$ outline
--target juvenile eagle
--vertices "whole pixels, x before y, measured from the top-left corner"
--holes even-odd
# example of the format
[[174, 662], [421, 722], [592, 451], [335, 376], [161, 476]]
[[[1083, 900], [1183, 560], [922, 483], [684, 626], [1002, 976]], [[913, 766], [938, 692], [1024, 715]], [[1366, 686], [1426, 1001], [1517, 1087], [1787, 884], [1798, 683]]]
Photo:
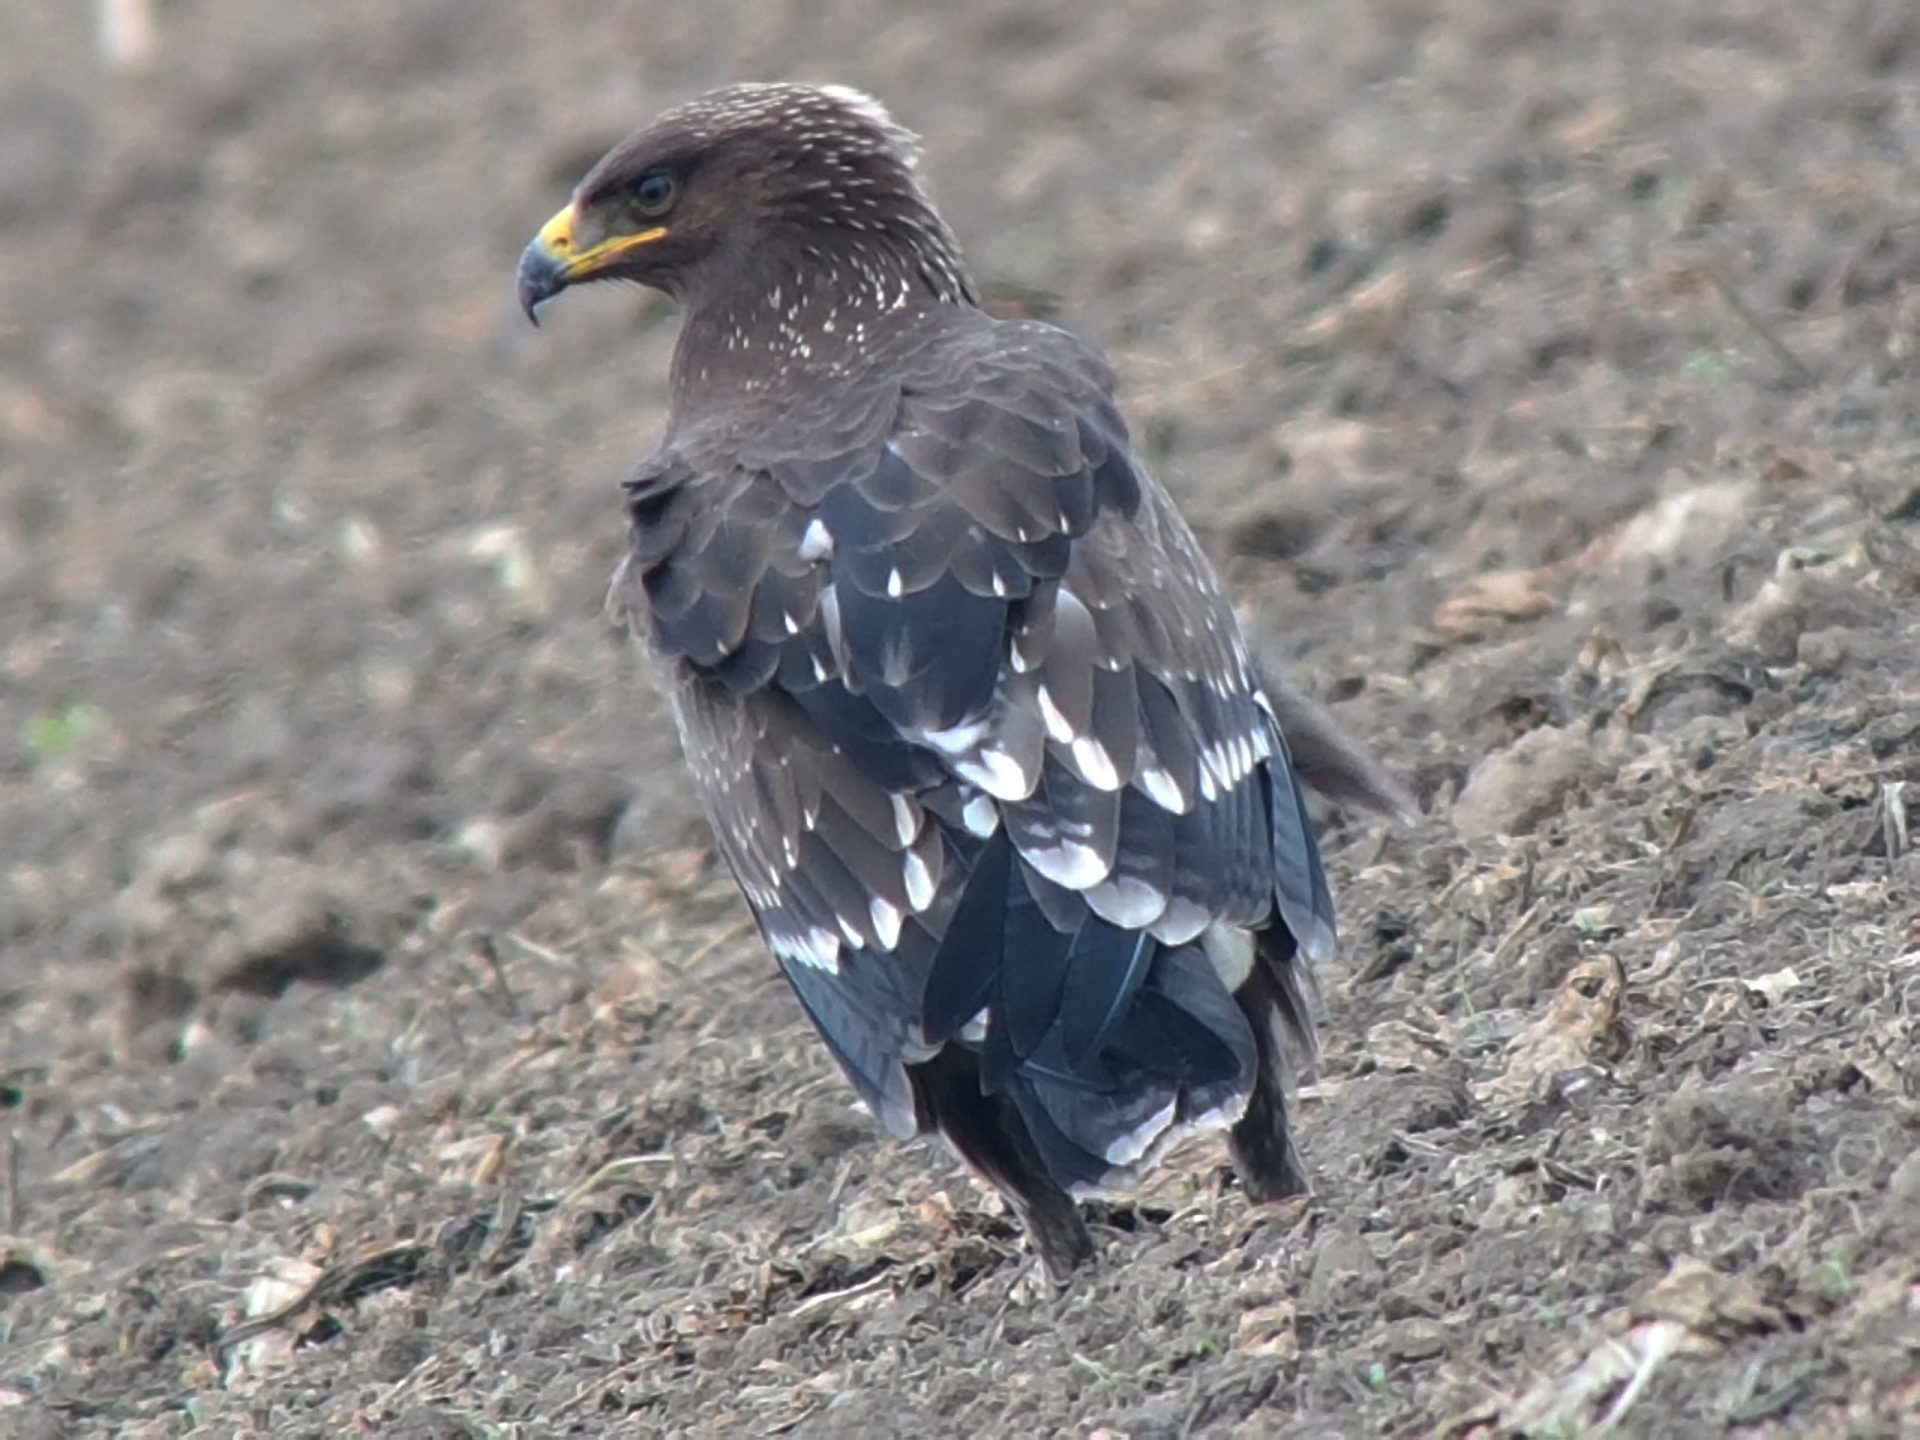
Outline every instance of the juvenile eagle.
[[849, 89], [763, 84], [726, 87], [666, 113], [601, 159], [522, 255], [517, 286], [525, 310], [586, 279], [633, 279], [682, 304], [666, 439], [627, 481], [631, 542], [613, 596], [664, 663], [681, 738], [719, 844], [792, 988], [866, 1104], [896, 1138], [935, 1130], [1009, 1201], [1056, 1278], [1093, 1252], [1073, 1198], [1124, 1186], [1185, 1134], [1227, 1128], [1241, 1181], [1255, 1199], [1288, 1195], [1306, 1184], [1287, 1125], [1289, 1071], [1313, 1048], [1307, 964], [1334, 947], [1334, 912], [1285, 733], [1333, 789], [1378, 802], [1389, 787], [1289, 693], [1264, 688], [1220, 585], [1191, 532], [1131, 449], [1106, 361], [1068, 332], [984, 312], [953, 237], [915, 178], [916, 143], [875, 100]]

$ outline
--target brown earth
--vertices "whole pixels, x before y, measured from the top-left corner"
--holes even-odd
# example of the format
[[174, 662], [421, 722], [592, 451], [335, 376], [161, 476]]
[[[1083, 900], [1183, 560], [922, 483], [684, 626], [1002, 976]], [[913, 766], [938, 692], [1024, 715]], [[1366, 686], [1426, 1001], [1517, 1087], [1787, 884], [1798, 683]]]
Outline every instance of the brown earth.
[[[1920, 589], [1920, 17], [1907, 0], [1363, 0], [1347, 5], [709, 0], [696, 4], [176, 0], [145, 72], [108, 73], [77, 4], [17, 3], [0, 12], [0, 1203], [0, 1434], [579, 1435], [1920, 1435], [1920, 683], [1913, 660]], [[614, 483], [657, 433], [672, 316], [639, 291], [573, 294], [534, 333], [509, 299], [516, 252], [599, 148], [664, 103], [723, 80], [776, 74], [865, 85], [928, 137], [932, 182], [995, 294], [1056, 313], [1114, 351], [1139, 436], [1216, 551], [1267, 653], [1408, 779], [1426, 814], [1411, 828], [1327, 817], [1345, 941], [1326, 977], [1326, 1057], [1303, 1108], [1313, 1199], [1253, 1210], [1207, 1147], [1098, 1220], [1104, 1264], [1060, 1296], [1040, 1292], [1012, 1226], [939, 1149], [879, 1142], [800, 1017], [709, 853], [644, 668], [598, 612], [623, 533]]]

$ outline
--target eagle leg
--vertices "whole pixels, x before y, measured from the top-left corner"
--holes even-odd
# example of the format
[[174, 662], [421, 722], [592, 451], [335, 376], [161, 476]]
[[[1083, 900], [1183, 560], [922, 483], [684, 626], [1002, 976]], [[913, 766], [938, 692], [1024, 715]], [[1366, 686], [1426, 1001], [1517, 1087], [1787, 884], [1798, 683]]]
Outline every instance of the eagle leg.
[[1278, 924], [1259, 936], [1255, 965], [1234, 997], [1252, 1028], [1258, 1055], [1255, 1079], [1245, 1110], [1230, 1131], [1230, 1151], [1244, 1190], [1255, 1202], [1268, 1202], [1308, 1192], [1310, 1186], [1290, 1129], [1288, 1096], [1297, 1056], [1288, 1053], [1287, 1039], [1306, 1052], [1297, 1058], [1311, 1062], [1312, 1018], [1290, 935]]
[[924, 1128], [937, 1128], [966, 1164], [995, 1188], [1014, 1210], [1053, 1283], [1065, 1283], [1075, 1268], [1094, 1257], [1093, 1240], [1071, 1196], [1052, 1179], [1013, 1100], [1005, 1093], [983, 1094], [977, 1054], [957, 1046], [949, 1046], [925, 1063], [910, 1068]]

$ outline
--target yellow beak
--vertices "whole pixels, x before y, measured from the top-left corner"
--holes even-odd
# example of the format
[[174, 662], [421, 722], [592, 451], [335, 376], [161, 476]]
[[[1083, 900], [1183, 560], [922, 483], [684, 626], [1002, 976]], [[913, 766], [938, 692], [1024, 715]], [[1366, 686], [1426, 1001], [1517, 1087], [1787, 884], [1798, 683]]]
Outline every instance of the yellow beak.
[[537, 306], [571, 284], [593, 278], [631, 252], [660, 239], [668, 232], [663, 225], [629, 234], [612, 236], [576, 253], [574, 231], [576, 214], [571, 204], [550, 218], [523, 252], [518, 268], [517, 283], [518, 298], [529, 319], [534, 320]]

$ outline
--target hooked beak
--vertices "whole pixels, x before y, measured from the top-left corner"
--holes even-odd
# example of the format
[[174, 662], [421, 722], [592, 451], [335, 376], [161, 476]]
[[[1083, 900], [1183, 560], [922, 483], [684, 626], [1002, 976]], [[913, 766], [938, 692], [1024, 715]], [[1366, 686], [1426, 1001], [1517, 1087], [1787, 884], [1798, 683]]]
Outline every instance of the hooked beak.
[[577, 250], [574, 237], [576, 210], [571, 203], [550, 219], [522, 253], [517, 274], [517, 296], [527, 318], [537, 324], [537, 307], [570, 285], [596, 277], [626, 255], [665, 236], [667, 227], [659, 226], [630, 234], [611, 236], [583, 250]]

